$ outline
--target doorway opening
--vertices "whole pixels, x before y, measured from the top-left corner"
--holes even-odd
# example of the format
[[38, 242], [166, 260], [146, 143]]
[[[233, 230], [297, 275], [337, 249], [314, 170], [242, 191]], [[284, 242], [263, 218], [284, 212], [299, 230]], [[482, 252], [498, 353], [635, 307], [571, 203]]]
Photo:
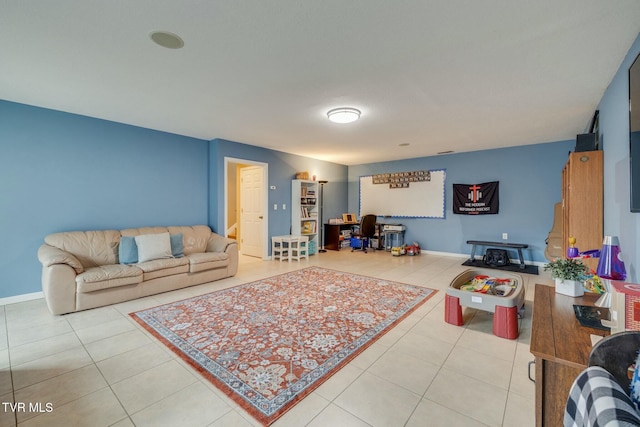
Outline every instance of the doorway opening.
[[225, 228], [225, 235], [238, 241], [240, 254], [264, 259], [268, 259], [268, 186], [268, 164], [249, 160], [225, 157], [224, 167], [225, 171], [224, 195], [225, 211], [224, 220]]

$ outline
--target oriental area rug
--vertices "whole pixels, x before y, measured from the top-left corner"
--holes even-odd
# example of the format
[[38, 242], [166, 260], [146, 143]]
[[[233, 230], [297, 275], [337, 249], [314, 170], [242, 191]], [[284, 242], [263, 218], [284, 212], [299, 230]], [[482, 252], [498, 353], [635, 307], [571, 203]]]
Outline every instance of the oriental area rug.
[[134, 319], [264, 425], [269, 425], [437, 292], [427, 288], [317, 267], [310, 267], [242, 285], [132, 313]]

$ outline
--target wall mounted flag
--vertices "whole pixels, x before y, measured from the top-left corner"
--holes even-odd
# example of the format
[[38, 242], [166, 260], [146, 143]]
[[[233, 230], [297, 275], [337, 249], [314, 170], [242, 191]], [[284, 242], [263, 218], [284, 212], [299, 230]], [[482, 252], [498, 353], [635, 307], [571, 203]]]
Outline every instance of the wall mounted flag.
[[466, 184], [453, 184], [453, 214], [473, 215], [486, 214], [498, 214], [499, 206], [499, 181], [470, 185]]

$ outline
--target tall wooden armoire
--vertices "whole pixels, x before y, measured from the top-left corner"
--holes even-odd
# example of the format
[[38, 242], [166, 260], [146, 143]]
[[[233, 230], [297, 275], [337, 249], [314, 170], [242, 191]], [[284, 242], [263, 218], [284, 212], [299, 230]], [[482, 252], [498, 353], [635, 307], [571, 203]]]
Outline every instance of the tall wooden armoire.
[[[563, 256], [567, 257], [568, 237], [576, 237], [576, 245], [581, 252], [602, 247], [603, 235], [603, 151], [594, 151], [574, 152], [569, 154], [569, 158], [562, 172], [563, 241]], [[584, 260], [588, 267], [595, 270], [598, 263], [598, 258]]]

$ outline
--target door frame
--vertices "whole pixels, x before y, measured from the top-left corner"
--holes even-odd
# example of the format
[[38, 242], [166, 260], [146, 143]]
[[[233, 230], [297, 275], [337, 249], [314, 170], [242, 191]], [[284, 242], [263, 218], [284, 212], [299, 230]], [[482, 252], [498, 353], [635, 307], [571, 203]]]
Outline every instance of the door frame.
[[228, 225], [228, 190], [229, 192], [227, 176], [228, 176], [229, 164], [241, 164], [261, 167], [263, 176], [263, 186], [262, 190], [263, 198], [263, 214], [262, 237], [262, 260], [269, 260], [269, 240], [268, 236], [269, 224], [269, 219], [268, 180], [268, 163], [230, 157], [224, 157], [224, 223], [225, 235]]

